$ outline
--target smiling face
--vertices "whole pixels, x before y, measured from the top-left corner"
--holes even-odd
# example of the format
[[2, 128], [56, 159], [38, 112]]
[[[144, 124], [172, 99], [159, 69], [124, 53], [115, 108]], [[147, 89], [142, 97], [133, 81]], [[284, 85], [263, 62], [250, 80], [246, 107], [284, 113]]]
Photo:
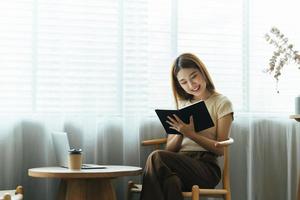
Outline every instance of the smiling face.
[[206, 82], [199, 70], [194, 68], [183, 68], [179, 70], [176, 77], [178, 81], [178, 82], [184, 91], [189, 94], [192, 95], [194, 100], [203, 100], [207, 98], [210, 94], [210, 93], [206, 88]]
[[209, 74], [203, 62], [196, 56], [190, 53], [184, 53], [177, 57], [172, 65], [171, 72], [171, 80], [173, 93], [175, 100], [177, 108], [179, 108], [179, 100], [205, 100], [211, 95], [216, 92], [215, 87]]

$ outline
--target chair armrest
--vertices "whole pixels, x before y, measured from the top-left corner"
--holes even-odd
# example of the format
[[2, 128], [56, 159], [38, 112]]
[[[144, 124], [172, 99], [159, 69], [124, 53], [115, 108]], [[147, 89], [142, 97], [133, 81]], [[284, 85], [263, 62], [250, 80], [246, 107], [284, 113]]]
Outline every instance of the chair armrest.
[[167, 138], [159, 138], [161, 139], [156, 139], [146, 140], [142, 141], [142, 145], [145, 146], [157, 145], [164, 144], [167, 142]]
[[216, 147], [223, 147], [228, 146], [234, 143], [234, 139], [230, 137], [229, 138], [229, 139], [223, 141], [217, 142], [215, 144]]

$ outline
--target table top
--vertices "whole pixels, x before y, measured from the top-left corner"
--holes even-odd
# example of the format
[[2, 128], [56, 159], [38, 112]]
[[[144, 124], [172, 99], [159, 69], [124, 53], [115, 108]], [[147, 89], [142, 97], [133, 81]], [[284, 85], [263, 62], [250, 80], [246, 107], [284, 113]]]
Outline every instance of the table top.
[[133, 176], [141, 174], [143, 168], [131, 166], [113, 165], [102, 165], [106, 168], [102, 169], [89, 169], [75, 170], [71, 170], [67, 168], [59, 167], [50, 167], [32, 168], [28, 170], [28, 175], [32, 177], [45, 178], [114, 178], [124, 176]]
[[299, 122], [300, 122], [300, 114], [295, 114], [297, 115], [290, 115], [289, 119], [290, 117], [290, 119], [294, 119]]

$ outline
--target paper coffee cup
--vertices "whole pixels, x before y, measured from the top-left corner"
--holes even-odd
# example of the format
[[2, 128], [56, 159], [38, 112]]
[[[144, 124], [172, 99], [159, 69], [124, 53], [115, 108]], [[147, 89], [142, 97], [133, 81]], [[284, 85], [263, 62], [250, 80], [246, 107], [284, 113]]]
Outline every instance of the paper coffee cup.
[[68, 165], [69, 169], [74, 170], [81, 170], [82, 160], [82, 158], [81, 149], [77, 150], [75, 149], [71, 149], [69, 152], [68, 161]]

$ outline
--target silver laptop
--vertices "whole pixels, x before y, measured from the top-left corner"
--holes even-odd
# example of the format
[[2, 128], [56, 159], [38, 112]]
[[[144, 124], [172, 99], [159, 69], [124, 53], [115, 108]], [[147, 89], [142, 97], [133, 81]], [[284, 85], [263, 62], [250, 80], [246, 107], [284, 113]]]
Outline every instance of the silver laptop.
[[[53, 132], [52, 134], [52, 138], [56, 156], [59, 166], [63, 167], [68, 168], [68, 153], [70, 149], [68, 137], [66, 132]], [[99, 165], [93, 164], [82, 164], [81, 170], [82, 169], [103, 169], [107, 167]]]

